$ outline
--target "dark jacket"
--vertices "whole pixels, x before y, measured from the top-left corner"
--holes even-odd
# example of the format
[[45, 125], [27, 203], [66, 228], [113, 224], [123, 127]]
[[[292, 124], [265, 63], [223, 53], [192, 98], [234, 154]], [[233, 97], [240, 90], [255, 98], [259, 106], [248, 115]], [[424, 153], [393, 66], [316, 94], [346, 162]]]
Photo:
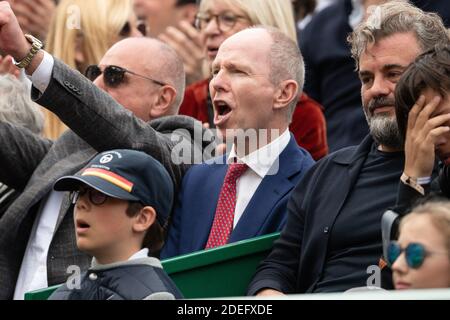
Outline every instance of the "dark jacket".
[[305, 92], [311, 97], [323, 105], [327, 128], [327, 135], [329, 150], [333, 152], [345, 147], [359, 144], [369, 131], [361, 105], [361, 98], [360, 94], [361, 84], [355, 69], [355, 63], [351, 56], [350, 48], [346, 39], [352, 29], [348, 22], [349, 16], [353, 8], [350, 0], [340, 0], [324, 9], [315, 15], [305, 29], [299, 33], [299, 43], [305, 62]]
[[258, 267], [257, 272], [248, 289], [248, 293], [252, 295], [264, 288], [272, 288], [287, 293], [298, 293], [313, 292], [317, 283], [321, 278], [325, 266], [331, 232], [336, 219], [347, 197], [358, 179], [361, 169], [374, 142], [371, 136], [367, 136], [359, 146], [349, 147], [334, 153], [318, 162], [306, 175], [299, 185], [294, 190], [288, 203], [288, 216], [286, 225], [268, 257]]
[[[228, 167], [225, 157], [220, 158], [222, 164], [207, 163], [193, 167], [186, 173], [179, 196], [177, 205], [172, 216], [173, 220], [168, 233], [168, 237], [161, 253], [163, 259], [204, 249], [209, 236], [215, 215], [220, 193]], [[228, 243], [239, 241], [262, 235], [280, 231], [286, 221], [286, 206], [291, 192], [301, 179], [312, 166], [314, 162], [308, 152], [298, 146], [291, 133], [290, 142], [281, 153], [273, 168], [277, 165], [279, 166], [276, 174], [269, 174], [264, 177], [245, 209], [239, 221], [231, 233], [229, 238]]]
[[[178, 164], [173, 161], [173, 151], [177, 148], [185, 150], [199, 150], [193, 154], [203, 154], [202, 150], [207, 144], [202, 139], [207, 133], [202, 127], [201, 123], [189, 117], [171, 116], [157, 119], [147, 123], [132, 116], [131, 112], [122, 107], [109, 95], [93, 85], [89, 80], [56, 59], [48, 89], [42, 95], [33, 89], [33, 98], [40, 104], [46, 106], [71, 128], [55, 141], [48, 140], [34, 134], [25, 128], [16, 126], [0, 121], [0, 181], [21, 193], [3, 215], [0, 221], [0, 299], [9, 299], [13, 297], [17, 277], [36, 215], [52, 190], [53, 183], [62, 176], [74, 174], [86, 165], [91, 158], [99, 152], [114, 149], [132, 149], [146, 152], [162, 163], [169, 173], [176, 187], [180, 185], [184, 174], [191, 165], [186, 163]], [[47, 264], [48, 282], [49, 286], [64, 282], [68, 276], [66, 271], [69, 266], [74, 265], [80, 266], [83, 271], [89, 267], [91, 258], [77, 249], [73, 222], [71, 202], [67, 193], [63, 199], [55, 230], [48, 253]], [[200, 139], [191, 139], [198, 134]]]
[[182, 298], [182, 295], [173, 282], [164, 271], [159, 260], [152, 257], [147, 257], [123, 262], [106, 265], [98, 265], [94, 262], [92, 267], [82, 275], [81, 281], [79, 289], [69, 289], [67, 284], [65, 284], [54, 292], [48, 300], [170, 300]]
[[4, 184], [0, 183], [0, 219], [7, 210], [9, 207], [20, 194], [19, 192], [15, 190]]

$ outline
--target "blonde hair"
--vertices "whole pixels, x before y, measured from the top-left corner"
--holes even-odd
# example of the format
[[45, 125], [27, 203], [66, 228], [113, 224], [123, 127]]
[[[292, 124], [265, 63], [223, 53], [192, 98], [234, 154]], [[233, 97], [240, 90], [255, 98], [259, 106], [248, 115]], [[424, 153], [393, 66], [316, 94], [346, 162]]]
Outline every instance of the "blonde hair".
[[[98, 64], [101, 59], [109, 48], [120, 39], [119, 34], [129, 19], [133, 11], [132, 0], [62, 0], [58, 5], [50, 26], [49, 34], [47, 38], [46, 49], [49, 53], [61, 60], [72, 68], [84, 73], [86, 66], [93, 64]], [[46, 119], [46, 126], [44, 129], [44, 135], [52, 139], [58, 138], [67, 128], [54, 114], [45, 109]], [[77, 43], [84, 56], [84, 61], [81, 65], [76, 63], [76, 55]]]
[[407, 215], [402, 219], [400, 224], [399, 231], [401, 231], [405, 223], [419, 216], [428, 216], [431, 222], [436, 229], [443, 235], [446, 240], [446, 245], [449, 258], [450, 260], [450, 201], [431, 201], [416, 207]]
[[[231, 6], [235, 6], [245, 13], [253, 25], [271, 26], [279, 29], [296, 43], [297, 43], [296, 29], [295, 26], [293, 6], [291, 0], [219, 0]], [[210, 3], [217, 0], [202, 0], [200, 6], [199, 11], [206, 11]]]

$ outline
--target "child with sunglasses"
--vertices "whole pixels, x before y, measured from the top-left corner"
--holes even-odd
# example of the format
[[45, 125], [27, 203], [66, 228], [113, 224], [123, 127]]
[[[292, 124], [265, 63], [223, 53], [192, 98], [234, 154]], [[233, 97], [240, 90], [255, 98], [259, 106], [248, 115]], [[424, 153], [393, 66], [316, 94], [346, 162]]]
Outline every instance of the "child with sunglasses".
[[450, 202], [446, 201], [435, 201], [426, 203], [417, 207], [409, 214], [402, 219], [400, 226], [400, 234], [398, 240], [390, 243], [387, 253], [387, 260], [393, 271], [393, 281], [396, 289], [444, 288], [450, 287]]
[[68, 282], [53, 293], [50, 299], [61, 300], [112, 300], [169, 299], [182, 298], [182, 295], [162, 268], [159, 259], [147, 255], [158, 256], [164, 241], [167, 224], [172, 205], [174, 192], [172, 182], [168, 173], [158, 161], [143, 152], [128, 150], [114, 150], [99, 154], [91, 160], [87, 166], [74, 176], [65, 176], [56, 181], [54, 189], [58, 191], [71, 191], [71, 198], [74, 204], [74, 220], [77, 245], [80, 250], [93, 256], [91, 268], [81, 276], [78, 286]]

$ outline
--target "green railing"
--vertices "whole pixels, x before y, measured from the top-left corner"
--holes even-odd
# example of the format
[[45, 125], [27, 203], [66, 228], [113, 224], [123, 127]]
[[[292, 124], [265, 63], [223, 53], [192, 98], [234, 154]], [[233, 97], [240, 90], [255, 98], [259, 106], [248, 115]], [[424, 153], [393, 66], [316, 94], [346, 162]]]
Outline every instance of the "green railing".
[[[279, 237], [279, 233], [275, 233], [237, 242], [216, 248], [197, 252], [168, 259], [162, 261], [164, 269], [170, 276], [183, 294], [185, 298], [202, 298], [221, 297], [244, 296], [248, 285], [258, 265], [267, 255], [272, 247], [274, 241]], [[48, 288], [30, 292], [25, 294], [25, 300], [46, 300], [59, 286], [54, 286]]]

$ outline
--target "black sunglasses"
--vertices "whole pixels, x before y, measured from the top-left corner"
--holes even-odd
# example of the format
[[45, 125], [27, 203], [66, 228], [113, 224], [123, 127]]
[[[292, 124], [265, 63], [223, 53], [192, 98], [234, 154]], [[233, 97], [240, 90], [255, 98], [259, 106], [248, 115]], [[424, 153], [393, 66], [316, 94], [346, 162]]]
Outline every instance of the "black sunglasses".
[[387, 256], [388, 263], [392, 268], [392, 266], [402, 253], [405, 252], [405, 257], [407, 264], [410, 268], [417, 269], [422, 265], [426, 257], [430, 256], [432, 254], [447, 254], [443, 252], [428, 251], [422, 244], [418, 243], [409, 243], [406, 248], [402, 248], [397, 241], [393, 241], [388, 245]]
[[93, 204], [99, 206], [105, 203], [109, 197], [105, 194], [99, 191], [92, 188], [80, 188], [80, 189], [76, 191], [72, 191], [70, 194], [70, 199], [72, 203], [73, 204], [77, 204], [76, 203], [79, 198], [87, 193], [88, 195], [89, 201]]
[[105, 67], [103, 71], [101, 69], [98, 65], [89, 65], [86, 70], [85, 75], [89, 80], [93, 81], [98, 78], [102, 73], [104, 78], [104, 83], [109, 87], [117, 87], [123, 82], [125, 77], [125, 72], [148, 80], [152, 82], [161, 86], [165, 86], [166, 84], [160, 81], [138, 74], [134, 72], [118, 66], [110, 65]]

